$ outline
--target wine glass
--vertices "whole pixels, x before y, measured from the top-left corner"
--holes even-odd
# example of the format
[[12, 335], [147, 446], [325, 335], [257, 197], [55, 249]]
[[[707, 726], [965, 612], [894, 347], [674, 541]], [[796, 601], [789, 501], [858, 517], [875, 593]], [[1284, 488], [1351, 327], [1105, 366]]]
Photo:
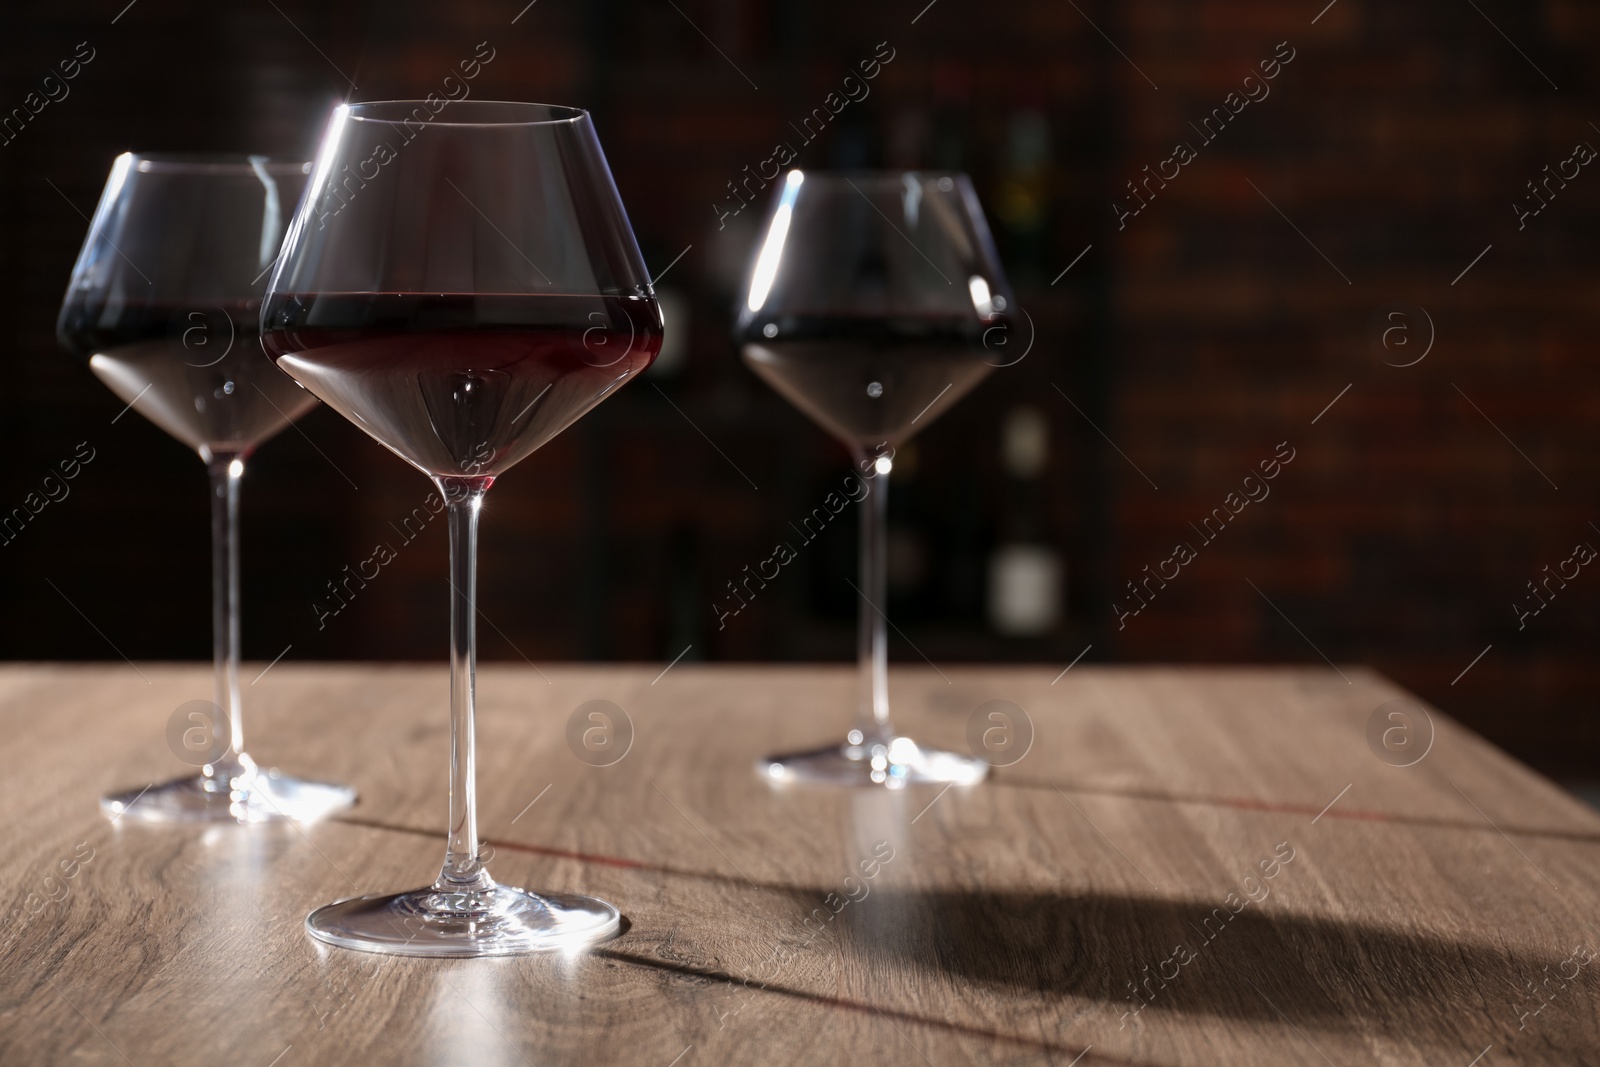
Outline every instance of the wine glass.
[[355, 802], [354, 789], [293, 778], [259, 766], [244, 750], [239, 679], [238, 492], [246, 461], [256, 447], [316, 406], [316, 399], [265, 358], [258, 344], [259, 307], [266, 275], [310, 171], [309, 163], [274, 161], [262, 156], [195, 156], [127, 152], [115, 160], [75, 266], [57, 325], [62, 346], [88, 360], [91, 371], [130, 407], [197, 452], [209, 469], [211, 486], [215, 709], [194, 711], [182, 735], [186, 756], [203, 765], [199, 775], [103, 797], [101, 807], [111, 817], [153, 822], [313, 820]]
[[474, 704], [477, 522], [484, 495], [499, 476], [649, 365], [660, 347], [662, 324], [652, 287], [587, 111], [536, 104], [462, 100], [432, 108], [424, 101], [371, 102], [336, 107], [262, 309], [263, 343], [278, 364], [329, 405], [432, 480], [446, 503], [450, 543], [452, 730], [448, 844], [441, 873], [431, 886], [396, 894], [353, 898], [318, 908], [305, 921], [310, 934], [328, 943], [368, 951], [431, 956], [485, 956], [579, 947], [615, 934], [621, 917], [611, 904], [584, 896], [534, 892], [495, 883], [480, 858], [475, 795]]
[[898, 786], [913, 782], [973, 783], [983, 779], [989, 766], [984, 760], [926, 748], [895, 731], [888, 714], [885, 555], [888, 482], [896, 447], [927, 426], [997, 367], [1013, 301], [979, 204], [966, 175], [923, 172], [845, 174], [790, 170], [781, 183], [751, 270], [746, 301], [740, 306], [735, 333], [745, 363], [761, 378], [851, 450], [862, 478], [858, 643], [859, 675], [856, 720], [843, 745], [762, 759], [757, 769], [771, 780]]

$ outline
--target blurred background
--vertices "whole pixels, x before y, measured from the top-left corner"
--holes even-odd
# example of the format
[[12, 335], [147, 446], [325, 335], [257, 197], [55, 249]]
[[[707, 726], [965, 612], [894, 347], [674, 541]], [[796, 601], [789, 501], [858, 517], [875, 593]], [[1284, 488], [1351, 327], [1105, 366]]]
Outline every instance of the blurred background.
[[[247, 151], [309, 158], [335, 101], [424, 96], [486, 46], [472, 96], [578, 105], [591, 110], [668, 317], [669, 347], [656, 367], [498, 483], [486, 507], [480, 597], [484, 659], [532, 660], [832, 660], [853, 655], [855, 523], [837, 523], [721, 629], [712, 605], [845, 475], [848, 456], [742, 366], [729, 340], [730, 312], [766, 201], [729, 216], [730, 187], [788, 142], [802, 167], [930, 167], [971, 172], [1034, 336], [1015, 338], [1017, 357], [900, 454], [891, 494], [891, 654], [900, 661], [1185, 662], [1368, 662], [1547, 773], [1590, 778], [1600, 752], [1595, 707], [1600, 570], [1574, 561], [1579, 544], [1599, 545], [1600, 365], [1593, 359], [1600, 179], [1576, 145], [1600, 145], [1594, 78], [1600, 11], [1581, 3], [1172, 0], [843, 3], [739, 0], [458, 0], [453, 4], [115, 0], [22, 5], [8, 12], [0, 79], [0, 306], [6, 380], [0, 388], [0, 655], [22, 659], [203, 659], [210, 656], [207, 482], [201, 461], [120, 403], [54, 341], [54, 315], [112, 158], [128, 149]], [[331, 411], [320, 409], [258, 451], [243, 487], [244, 647], [248, 659], [437, 659], [446, 656], [445, 529], [434, 522], [332, 617], [330, 591], [424, 500], [426, 481]], [[859, 87], [810, 144], [796, 128], [854, 73]], [[1241, 511], [1244, 478], [1283, 453], [1294, 456]], [[1143, 584], [1182, 541], [1197, 552], [1167, 584]], [[86, 449], [93, 456], [63, 490], [45, 477]], [[65, 84], [43, 80], [76, 56], [81, 69]]]

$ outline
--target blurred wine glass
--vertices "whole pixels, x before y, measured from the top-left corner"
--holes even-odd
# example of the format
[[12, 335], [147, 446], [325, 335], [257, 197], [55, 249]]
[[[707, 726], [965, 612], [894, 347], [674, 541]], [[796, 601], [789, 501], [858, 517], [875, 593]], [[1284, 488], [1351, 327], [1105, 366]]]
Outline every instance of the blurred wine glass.
[[851, 450], [866, 493], [860, 501], [859, 678], [854, 725], [841, 745], [763, 759], [758, 768], [773, 780], [899, 786], [912, 782], [976, 783], [988, 772], [984, 760], [924, 747], [896, 731], [890, 719], [887, 681], [886, 550], [887, 490], [895, 449], [938, 418], [1001, 364], [996, 351], [1010, 322], [1012, 298], [977, 198], [966, 175], [923, 172], [837, 174], [791, 170], [781, 182], [752, 266], [734, 334], [744, 360], [757, 375]]
[[275, 367], [258, 346], [259, 310], [267, 274], [310, 171], [310, 163], [274, 161], [262, 156], [198, 156], [128, 153], [116, 159], [73, 271], [57, 324], [60, 341], [124, 402], [190, 448], [206, 463], [212, 480], [214, 712], [196, 711], [183, 735], [184, 755], [203, 763], [200, 774], [144, 789], [105, 796], [101, 806], [110, 816], [145, 821], [309, 821], [355, 802], [354, 790], [290, 777], [258, 766], [244, 750], [239, 669], [238, 492], [246, 461], [256, 447], [316, 406], [316, 398]]

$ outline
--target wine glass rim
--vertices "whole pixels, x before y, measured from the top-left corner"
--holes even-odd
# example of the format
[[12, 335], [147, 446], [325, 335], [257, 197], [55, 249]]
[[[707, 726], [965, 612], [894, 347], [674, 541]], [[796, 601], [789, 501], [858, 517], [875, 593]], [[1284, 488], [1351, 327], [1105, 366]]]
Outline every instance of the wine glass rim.
[[821, 181], [902, 181], [907, 177], [938, 180], [944, 178], [970, 182], [970, 176], [967, 172], [954, 170], [909, 168], [905, 169], [814, 169], [803, 167], [793, 167], [784, 173], [798, 172], [808, 181], [816, 180]]
[[313, 161], [246, 153], [158, 152], [139, 151], [124, 153], [131, 165], [142, 173], [152, 171], [186, 173], [236, 172], [242, 174], [252, 174], [262, 169], [274, 174], [311, 174]]
[[[357, 102], [339, 105], [351, 120], [399, 125], [413, 118], [416, 110], [421, 109], [430, 116], [425, 121], [432, 126], [477, 127], [506, 126], [549, 126], [578, 123], [588, 119], [589, 113], [583, 108], [524, 101], [470, 100], [464, 98], [459, 100], [445, 100], [439, 112], [433, 112], [425, 99], [401, 99]], [[543, 112], [544, 118], [478, 120], [444, 117], [447, 108], [452, 107], [481, 112], [484, 108], [510, 108]], [[363, 109], [395, 109], [395, 117], [363, 113]]]

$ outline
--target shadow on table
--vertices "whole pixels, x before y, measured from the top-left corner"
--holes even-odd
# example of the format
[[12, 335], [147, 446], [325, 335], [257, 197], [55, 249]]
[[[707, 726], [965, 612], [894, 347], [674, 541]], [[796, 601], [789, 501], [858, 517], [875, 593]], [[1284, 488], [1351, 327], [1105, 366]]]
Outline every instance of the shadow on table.
[[[1104, 1001], [1110, 1027], [1159, 1024], [1160, 1013], [1195, 1013], [1242, 1020], [1280, 1022], [1327, 1031], [1362, 1031], [1406, 1043], [1459, 1048], [1471, 1043], [1526, 1038], [1548, 1053], [1570, 1049], [1573, 1063], [1595, 1051], [1588, 1005], [1594, 1001], [1596, 964], [1566, 963], [1565, 973], [1578, 972], [1565, 989], [1557, 976], [1573, 951], [1522, 951], [1283, 912], [1270, 897], [1233, 913], [1224, 907], [1143, 897], [1035, 892], [892, 891], [884, 888], [841, 913], [838, 936], [855, 954], [888, 958], [1007, 994]], [[1526, 1019], [1527, 1032], [1519, 1035], [1520, 1014], [1540, 1007], [1527, 984], [1546, 979], [1548, 1008]], [[1590, 939], [1575, 934], [1573, 948]]]

